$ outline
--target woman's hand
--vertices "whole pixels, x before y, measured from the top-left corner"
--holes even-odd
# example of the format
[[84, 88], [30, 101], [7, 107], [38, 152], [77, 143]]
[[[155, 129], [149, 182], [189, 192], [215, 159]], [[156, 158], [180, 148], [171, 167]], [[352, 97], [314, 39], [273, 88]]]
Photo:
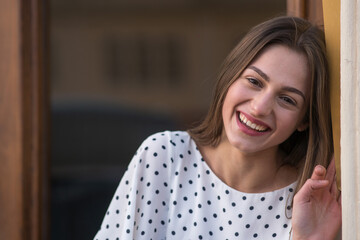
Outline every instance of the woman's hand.
[[294, 201], [292, 218], [293, 240], [305, 239], [309, 240], [311, 239], [334, 240], [341, 226], [341, 193], [337, 188], [335, 176], [335, 165], [334, 160], [332, 160], [327, 170], [323, 167], [319, 165], [315, 167], [314, 171], [311, 178], [307, 180], [303, 186], [295, 196]]

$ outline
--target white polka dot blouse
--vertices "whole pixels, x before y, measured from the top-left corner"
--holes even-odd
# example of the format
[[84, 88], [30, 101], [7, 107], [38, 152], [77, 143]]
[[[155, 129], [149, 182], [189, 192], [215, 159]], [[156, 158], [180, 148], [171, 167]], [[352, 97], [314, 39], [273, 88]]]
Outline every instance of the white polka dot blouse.
[[144, 141], [134, 156], [118, 187], [107, 211], [100, 229], [93, 240], [117, 240], [144, 239], [148, 240], [177, 239], [259, 239], [263, 240], [272, 239], [288, 239], [291, 228], [291, 203], [296, 182], [284, 188], [270, 192], [260, 193], [248, 193], [240, 192], [228, 186], [215, 175], [203, 159], [195, 143], [186, 132], [165, 132], [154, 134]]

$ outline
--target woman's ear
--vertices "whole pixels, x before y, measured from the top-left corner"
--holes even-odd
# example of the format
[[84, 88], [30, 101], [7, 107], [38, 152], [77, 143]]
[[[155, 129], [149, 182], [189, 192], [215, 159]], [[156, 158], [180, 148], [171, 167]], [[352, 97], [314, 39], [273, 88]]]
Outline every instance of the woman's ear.
[[306, 121], [305, 123], [301, 123], [297, 128], [297, 131], [301, 132], [304, 131], [308, 128], [309, 125]]

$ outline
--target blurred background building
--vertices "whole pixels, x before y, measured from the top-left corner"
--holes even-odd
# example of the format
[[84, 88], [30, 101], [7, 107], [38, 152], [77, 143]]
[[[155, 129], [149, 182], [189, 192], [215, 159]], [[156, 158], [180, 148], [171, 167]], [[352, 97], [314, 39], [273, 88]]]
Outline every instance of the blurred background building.
[[120, 179], [137, 148], [146, 137], [154, 132], [168, 130], [185, 130], [204, 116], [210, 103], [214, 83], [222, 61], [250, 27], [272, 17], [286, 14], [286, 0], [207, 0], [175, 0], [171, 1], [159, 0], [51, 0], [50, 28], [51, 100], [51, 239], [92, 239], [99, 227], [111, 198]]

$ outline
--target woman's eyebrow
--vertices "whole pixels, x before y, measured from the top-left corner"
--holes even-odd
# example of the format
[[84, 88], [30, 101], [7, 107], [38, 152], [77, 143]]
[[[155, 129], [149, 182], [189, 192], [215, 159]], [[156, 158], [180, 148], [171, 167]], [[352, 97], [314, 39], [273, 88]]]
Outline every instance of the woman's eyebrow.
[[263, 78], [267, 81], [269, 81], [269, 79], [268, 75], [267, 75], [262, 71], [256, 67], [252, 65], [247, 68], [254, 70], [256, 72]]
[[291, 87], [284, 87], [283, 90], [290, 92], [292, 92], [301, 96], [305, 102], [305, 95], [299, 90], [295, 88]]
[[[254, 70], [257, 73], [265, 80], [268, 82], [269, 82], [269, 78], [267, 74], [262, 71], [258, 68], [252, 65], [247, 68]], [[291, 87], [284, 87], [283, 89], [286, 91], [292, 92], [301, 96], [305, 102], [305, 98], [306, 99], [304, 94], [299, 90], [295, 88]]]

